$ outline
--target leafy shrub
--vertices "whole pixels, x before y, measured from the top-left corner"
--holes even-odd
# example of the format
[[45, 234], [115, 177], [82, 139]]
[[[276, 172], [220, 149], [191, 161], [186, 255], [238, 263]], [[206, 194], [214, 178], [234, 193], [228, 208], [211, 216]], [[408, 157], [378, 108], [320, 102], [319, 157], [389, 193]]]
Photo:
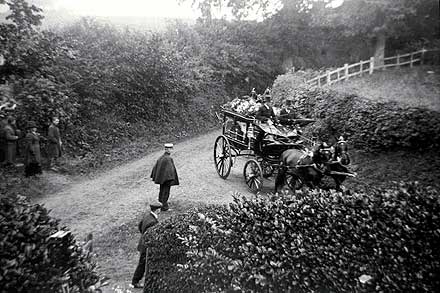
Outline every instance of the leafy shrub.
[[81, 249], [75, 242], [71, 234], [58, 241], [48, 238], [55, 232], [59, 230], [59, 226], [57, 220], [51, 218], [45, 208], [39, 205], [32, 205], [22, 196], [10, 196], [0, 198], [0, 291], [5, 292], [57, 292], [67, 280], [70, 287], [75, 290], [83, 290], [95, 284], [99, 278], [95, 270], [96, 265], [89, 260], [86, 256], [82, 255]]
[[278, 102], [288, 98], [293, 99], [298, 110], [301, 114], [307, 117], [317, 118], [318, 122], [311, 126], [308, 130], [308, 135], [315, 135], [323, 139], [332, 139], [343, 134], [356, 148], [379, 150], [389, 150], [395, 148], [422, 149], [440, 145], [440, 113], [431, 110], [411, 107], [402, 107], [393, 102], [376, 102], [357, 96], [320, 88], [303, 86], [292, 87], [289, 77], [280, 77], [275, 81], [273, 92]]
[[440, 204], [438, 191], [428, 187], [422, 187], [415, 183], [397, 185], [389, 189], [375, 189], [349, 195], [324, 191], [306, 191], [293, 196], [288, 195], [267, 197], [259, 196], [253, 199], [235, 197], [229, 212], [220, 217], [201, 216], [183, 240], [188, 248], [188, 261], [180, 270], [181, 278], [191, 282], [199, 292], [239, 291], [246, 292], [373, 292], [433, 292], [440, 286], [440, 254], [437, 248], [440, 242], [439, 227]]
[[146, 238], [149, 249], [149, 257], [148, 255], [149, 268], [146, 279], [146, 292], [193, 292], [190, 285], [178, 272], [176, 268], [176, 264], [182, 264], [186, 262], [186, 258], [187, 247], [183, 244], [179, 238], [188, 235], [189, 231], [189, 227], [198, 221], [198, 213], [203, 213], [211, 216], [215, 218], [217, 214], [222, 214], [226, 210], [224, 206], [213, 205], [194, 209], [182, 214], [175, 216], [164, 221], [153, 227], [147, 234]]

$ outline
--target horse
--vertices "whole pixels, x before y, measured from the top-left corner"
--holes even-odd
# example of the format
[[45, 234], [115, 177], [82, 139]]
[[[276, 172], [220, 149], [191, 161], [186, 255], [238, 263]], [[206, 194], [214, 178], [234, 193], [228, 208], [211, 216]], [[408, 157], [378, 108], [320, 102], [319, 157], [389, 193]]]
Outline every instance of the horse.
[[345, 166], [350, 164], [350, 157], [348, 151], [348, 145], [346, 141], [344, 140], [342, 136], [341, 136], [338, 141], [335, 145], [334, 150], [335, 150], [333, 159], [336, 161], [340, 161], [341, 164]]
[[280, 165], [277, 177], [275, 181], [275, 193], [285, 185], [288, 174], [291, 177], [288, 182], [289, 187], [295, 189], [298, 183], [304, 183], [309, 187], [313, 189], [317, 187], [324, 176], [325, 164], [331, 160], [332, 156], [331, 149], [324, 143], [318, 144], [311, 151], [295, 149], [289, 149], [283, 152], [280, 157]]

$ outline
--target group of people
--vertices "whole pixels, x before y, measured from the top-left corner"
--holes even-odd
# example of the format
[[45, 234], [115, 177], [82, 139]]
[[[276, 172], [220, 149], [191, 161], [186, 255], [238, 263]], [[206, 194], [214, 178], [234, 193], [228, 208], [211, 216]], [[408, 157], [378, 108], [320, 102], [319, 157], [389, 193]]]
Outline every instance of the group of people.
[[62, 140], [60, 134], [58, 117], [53, 117], [47, 133], [47, 138], [40, 135], [37, 131], [37, 126], [35, 122], [31, 121], [27, 122], [25, 134], [17, 126], [15, 117], [2, 115], [0, 118], [0, 164], [4, 167], [14, 167], [19, 166], [17, 163], [17, 157], [22, 157], [25, 168], [25, 176], [28, 177], [42, 173], [42, 158], [41, 154], [40, 141], [47, 140], [47, 169], [56, 171], [56, 165], [58, 165], [58, 159], [61, 155]]
[[291, 100], [286, 100], [285, 103], [280, 112], [279, 117], [276, 116], [274, 110], [272, 106], [271, 96], [269, 94], [264, 96], [264, 99], [256, 114], [255, 118], [260, 121], [264, 123], [268, 121], [269, 119], [273, 122], [278, 123], [285, 125], [291, 125], [298, 116], [293, 107]]
[[[290, 127], [295, 125], [295, 119], [299, 118], [293, 107], [291, 100], [286, 100], [284, 105], [281, 110], [277, 117], [272, 106], [271, 96], [268, 94], [264, 96], [264, 99], [256, 114], [255, 119], [261, 123], [260, 126], [261, 128], [265, 124], [280, 124], [284, 126]], [[263, 147], [263, 141], [265, 134], [265, 130], [260, 130], [256, 136], [254, 146], [254, 150], [257, 155], [262, 155]], [[299, 128], [294, 126], [295, 133], [299, 133]]]

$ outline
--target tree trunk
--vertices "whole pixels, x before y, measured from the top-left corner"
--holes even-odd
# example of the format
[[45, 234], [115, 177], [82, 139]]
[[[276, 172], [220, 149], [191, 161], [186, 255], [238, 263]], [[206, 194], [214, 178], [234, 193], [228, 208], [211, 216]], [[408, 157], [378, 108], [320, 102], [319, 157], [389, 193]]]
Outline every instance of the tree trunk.
[[375, 51], [374, 55], [375, 61], [375, 67], [384, 65], [384, 60], [383, 60], [385, 53], [386, 37], [384, 33], [379, 33], [376, 38], [375, 43]]

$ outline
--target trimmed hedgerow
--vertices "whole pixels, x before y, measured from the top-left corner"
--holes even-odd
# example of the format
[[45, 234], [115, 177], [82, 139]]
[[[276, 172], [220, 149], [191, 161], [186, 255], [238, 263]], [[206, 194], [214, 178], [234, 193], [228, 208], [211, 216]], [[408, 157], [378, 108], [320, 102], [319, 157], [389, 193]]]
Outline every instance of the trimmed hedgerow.
[[246, 292], [386, 292], [434, 292], [440, 285], [440, 253], [438, 249], [440, 242], [440, 192], [412, 183], [396, 185], [392, 188], [345, 195], [326, 191], [305, 191], [294, 196], [257, 197], [253, 199], [235, 197], [228, 213], [212, 218], [206, 215], [200, 215], [196, 225], [191, 226], [182, 240], [187, 247], [187, 262], [179, 268], [180, 278], [199, 292], [241, 291]]
[[186, 263], [187, 259], [187, 248], [182, 242], [180, 238], [188, 235], [191, 227], [198, 221], [198, 213], [203, 213], [215, 218], [227, 211], [226, 206], [216, 205], [208, 205], [210, 206], [195, 208], [185, 213], [177, 215], [157, 224], [149, 230], [145, 239], [149, 248], [148, 261], [148, 270], [146, 273], [145, 292], [194, 292], [194, 285], [181, 274], [177, 270], [177, 265]]
[[58, 222], [49, 216], [47, 209], [39, 205], [31, 205], [26, 198], [21, 196], [10, 196], [0, 198], [0, 292], [58, 292], [61, 288], [61, 284], [67, 283], [71, 290], [85, 290], [99, 281], [99, 277], [95, 270], [96, 266], [88, 257], [84, 255], [71, 234], [59, 241], [49, 239], [50, 235], [59, 230]]
[[302, 86], [293, 87], [288, 83], [289, 78], [285, 77], [275, 81], [273, 92], [278, 102], [287, 98], [294, 99], [297, 111], [306, 117], [317, 118], [317, 122], [308, 127], [305, 134], [317, 136], [323, 139], [332, 139], [343, 134], [356, 148], [377, 150], [384, 149], [388, 150], [395, 148], [423, 149], [440, 146], [440, 113], [426, 109], [410, 107], [402, 107], [394, 102], [376, 102], [353, 95], [325, 89]]

